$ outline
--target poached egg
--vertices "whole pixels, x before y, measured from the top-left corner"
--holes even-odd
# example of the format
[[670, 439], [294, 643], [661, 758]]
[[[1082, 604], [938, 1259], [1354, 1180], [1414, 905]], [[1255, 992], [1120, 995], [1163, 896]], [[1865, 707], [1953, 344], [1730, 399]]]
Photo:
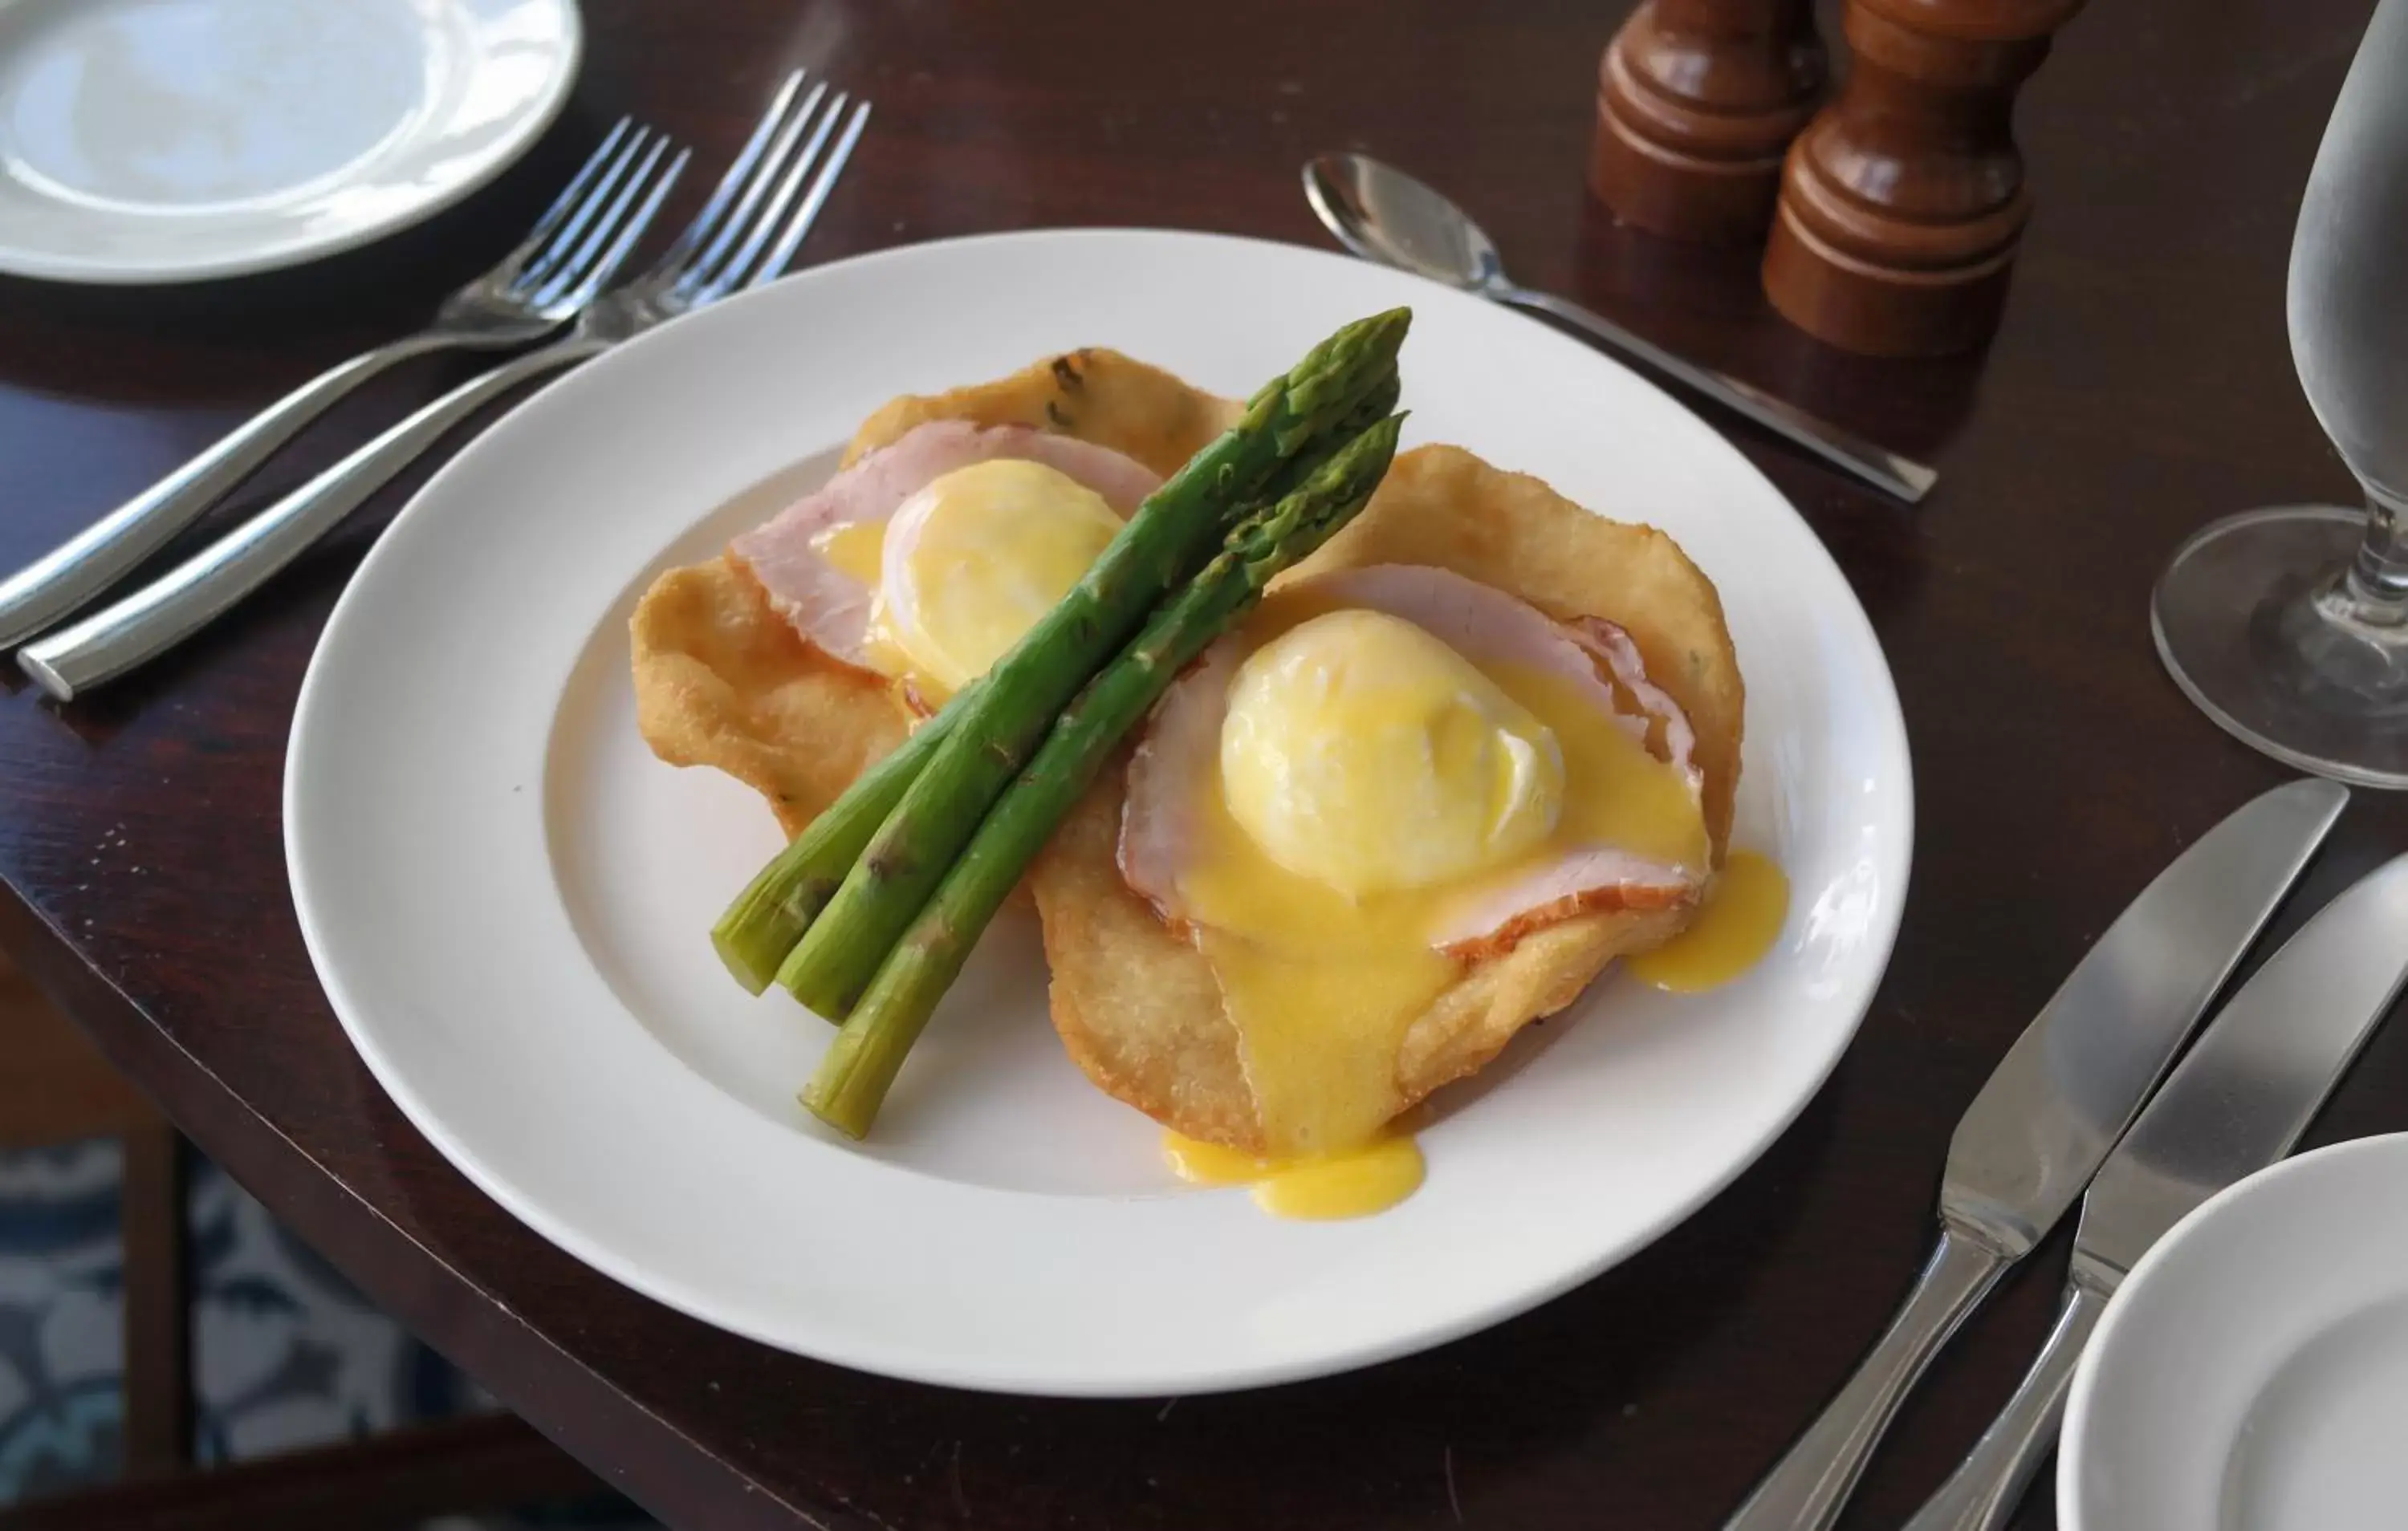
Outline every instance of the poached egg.
[[814, 546], [832, 565], [876, 587], [862, 649], [874, 666], [890, 675], [910, 678], [929, 701], [941, 701], [983, 673], [1072, 588], [1122, 527], [1122, 521], [1102, 495], [1058, 469], [1026, 459], [996, 458], [941, 474], [906, 501], [886, 522], [844, 522], [822, 532]]
[[807, 640], [837, 661], [900, 683], [906, 701], [927, 712], [987, 668], [1073, 586], [1160, 479], [1140, 464], [1094, 443], [1019, 426], [982, 428], [957, 420], [926, 422], [850, 466], [820, 490], [730, 545], [729, 553], [752, 571], [776, 608]]
[[1221, 779], [1231, 816], [1262, 852], [1284, 870], [1357, 900], [1466, 876], [1526, 852], [1554, 831], [1562, 811], [1566, 761], [1557, 735], [1493, 680], [1426, 630], [1383, 611], [1356, 607], [1313, 616], [1246, 657], [1231, 687], [1219, 743]]

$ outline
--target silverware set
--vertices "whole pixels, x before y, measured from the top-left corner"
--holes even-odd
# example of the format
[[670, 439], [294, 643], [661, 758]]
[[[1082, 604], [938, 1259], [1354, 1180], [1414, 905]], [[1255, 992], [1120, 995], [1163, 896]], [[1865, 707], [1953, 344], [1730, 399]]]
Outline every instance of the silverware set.
[[2322, 909], [2228, 1000], [2177, 1066], [2174, 1058], [2319, 847], [2348, 799], [2345, 788], [2306, 780], [2267, 793], [2228, 818], [2157, 876], [2100, 939], [2002, 1060], [1955, 1130], [1942, 1180], [1940, 1239], [1904, 1307], [1832, 1402], [1726, 1523], [1725, 1531], [1819, 1531], [1833, 1524], [1889, 1421], [1933, 1355], [1995, 1285], [2082, 1198], [2083, 1208], [2060, 1319], [2016, 1394], [1906, 1531], [1996, 1531], [2006, 1524], [2056, 1438], [2074, 1366], [2108, 1298], [2151, 1244], [2217, 1191], [2286, 1156], [2408, 979], [2408, 855], [2385, 864]]
[[[613, 284], [686, 166], [690, 152], [652, 128], [622, 120], [517, 250], [445, 301], [428, 330], [353, 358], [304, 385], [101, 521], [0, 584], [0, 649], [19, 645], [18, 663], [51, 695], [65, 701], [165, 651], [229, 608], [297, 556], [475, 409], [522, 383], [586, 360], [661, 322], [780, 276], [808, 234], [863, 132], [870, 107], [792, 74], [700, 211], [656, 261], [636, 278]], [[64, 626], [57, 625], [102, 596], [332, 405], [396, 363], [442, 350], [518, 348], [554, 336], [565, 323], [568, 331], [444, 394], [150, 583]]]

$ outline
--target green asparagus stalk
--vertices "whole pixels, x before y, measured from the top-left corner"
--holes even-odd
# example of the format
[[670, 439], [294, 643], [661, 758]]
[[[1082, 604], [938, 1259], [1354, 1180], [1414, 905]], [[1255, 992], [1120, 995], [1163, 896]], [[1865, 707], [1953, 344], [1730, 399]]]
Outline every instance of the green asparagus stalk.
[[829, 1018], [844, 1017], [1066, 704], [1130, 637], [1159, 599], [1205, 562], [1242, 509], [1288, 461], [1330, 439], [1365, 399], [1394, 386], [1396, 357], [1412, 316], [1401, 308], [1344, 326], [1254, 398], [1234, 427], [1202, 451], [1144, 502], [1081, 580], [991, 671], [776, 975], [778, 981], [805, 1004]]
[[1096, 676], [1064, 713], [880, 967], [801, 1097], [820, 1119], [856, 1138], [866, 1135], [906, 1055], [991, 919], [1055, 828], [1179, 672], [1258, 599], [1270, 579], [1316, 549], [1360, 509], [1385, 473], [1396, 445], [1400, 415], [1368, 428], [1286, 498], [1235, 529], [1223, 552], [1158, 611], [1118, 658]]
[[860, 777], [766, 866], [730, 905], [711, 930], [712, 944], [732, 975], [752, 994], [760, 994], [930, 757], [952, 724], [967, 690]]
[[[860, 778], [769, 862], [724, 912], [711, 932], [714, 947], [731, 973], [750, 994], [761, 994], [924, 766], [958, 711], [959, 695], [900, 747]], [[1277, 472], [1258, 500], [1268, 504], [1293, 491], [1345, 444], [1395, 408], [1398, 390], [1394, 378], [1364, 399], [1326, 441], [1317, 441]]]

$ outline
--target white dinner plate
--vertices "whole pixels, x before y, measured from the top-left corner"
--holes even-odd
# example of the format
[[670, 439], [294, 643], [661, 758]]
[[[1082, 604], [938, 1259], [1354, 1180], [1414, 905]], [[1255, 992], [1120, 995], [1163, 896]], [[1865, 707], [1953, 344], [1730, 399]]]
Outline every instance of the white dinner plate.
[[448, 206], [488, 180], [535, 139], [559, 110], [576, 73], [582, 36], [575, 0], [0, 0], [0, 272], [84, 283], [166, 283], [266, 270], [358, 246]]
[[[857, 1368], [965, 1386], [1055, 1394], [1142, 1395], [1233, 1387], [1329, 1371], [1423, 1347], [1531, 1307], [1644, 1246], [1736, 1176], [1799, 1111], [1842, 1052], [1872, 993], [1898, 926], [1910, 854], [1910, 767], [1894, 689], [1870, 625], [1828, 556], [1778, 493], [1705, 425], [1622, 367], [1539, 323], [1416, 279], [1297, 247], [1182, 233], [1029, 232], [916, 246], [827, 265], [663, 327], [544, 392], [460, 455], [404, 510], [344, 594], [310, 665], [294, 728], [284, 800], [293, 892], [318, 971], [363, 1057], [413, 1122], [477, 1183], [546, 1237], [628, 1285], [729, 1330]], [[626, 618], [658, 570], [705, 556], [827, 475], [855, 423], [889, 396], [991, 379], [1075, 345], [1108, 344], [1231, 396], [1249, 393], [1342, 322], [1400, 303], [1417, 314], [1402, 360], [1409, 439], [1461, 442], [1602, 509], [1668, 526], [1721, 586], [1750, 689], [1739, 841], [1776, 851], [1796, 883], [1793, 914], [1773, 955], [1722, 992], [1672, 999], [1610, 974], [1569, 1023], [1549, 1023], [1449, 1099], [1425, 1132], [1427, 1184], [1391, 1213], [1340, 1224], [1274, 1222], [1240, 1192], [1182, 1189], [1161, 1164], [1154, 1125], [1088, 1086], [1052, 1036], [1033, 917], [1000, 921], [936, 1018], [866, 1147], [827, 1136], [794, 1102], [831, 1032], [781, 996], [748, 998], [718, 966], [707, 928], [780, 840], [765, 806], [730, 779], [657, 764], [633, 723]]]
[[2075, 1375], [2066, 1414], [2058, 1480], [2059, 1519], [2066, 1531], [2396, 1531], [2408, 1522], [2408, 1134], [2345, 1141], [2276, 1165], [2219, 1194], [2184, 1219], [2135, 1267], [2105, 1311]]

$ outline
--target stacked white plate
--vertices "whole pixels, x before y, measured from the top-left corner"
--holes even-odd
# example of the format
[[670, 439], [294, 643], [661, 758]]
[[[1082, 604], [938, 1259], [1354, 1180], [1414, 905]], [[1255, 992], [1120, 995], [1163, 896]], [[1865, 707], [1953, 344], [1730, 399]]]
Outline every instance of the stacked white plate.
[[169, 283], [267, 270], [364, 244], [452, 204], [493, 178], [538, 136], [565, 102], [580, 61], [582, 30], [573, 0], [7, 0], [0, 4], [0, 272], [81, 283]]

